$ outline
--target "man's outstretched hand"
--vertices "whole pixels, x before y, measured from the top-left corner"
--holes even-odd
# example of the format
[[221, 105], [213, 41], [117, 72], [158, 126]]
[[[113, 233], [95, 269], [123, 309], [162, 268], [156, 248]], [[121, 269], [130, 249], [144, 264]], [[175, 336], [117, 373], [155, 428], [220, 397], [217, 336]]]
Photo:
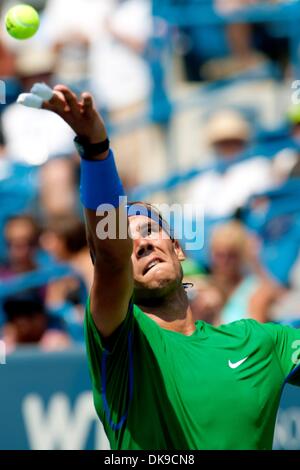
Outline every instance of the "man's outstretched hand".
[[62, 85], [58, 85], [53, 88], [54, 93], [52, 98], [48, 101], [44, 101], [42, 107], [59, 115], [74, 131], [78, 135], [87, 138], [91, 144], [102, 142], [107, 138], [107, 135], [104, 123], [101, 117], [95, 108], [92, 96], [88, 93], [83, 93], [80, 99], [66, 86]]

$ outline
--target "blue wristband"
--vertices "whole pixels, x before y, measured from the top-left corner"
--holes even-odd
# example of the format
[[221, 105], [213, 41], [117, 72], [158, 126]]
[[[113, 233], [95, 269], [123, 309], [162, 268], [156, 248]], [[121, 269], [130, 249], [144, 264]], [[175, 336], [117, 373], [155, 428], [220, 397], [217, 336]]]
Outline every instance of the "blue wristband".
[[120, 203], [119, 199], [121, 196], [125, 196], [124, 188], [118, 174], [113, 154], [114, 153], [110, 150], [106, 159], [93, 161], [83, 160], [81, 162], [81, 183], [80, 187], [81, 201], [85, 208], [95, 210], [102, 204], [110, 204], [115, 208], [119, 207]]

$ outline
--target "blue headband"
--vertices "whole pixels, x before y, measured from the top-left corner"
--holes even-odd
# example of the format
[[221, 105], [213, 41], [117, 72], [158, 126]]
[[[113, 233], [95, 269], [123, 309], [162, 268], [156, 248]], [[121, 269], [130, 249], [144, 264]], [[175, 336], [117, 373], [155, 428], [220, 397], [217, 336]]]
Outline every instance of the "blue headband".
[[169, 226], [155, 210], [152, 210], [145, 206], [145, 205], [137, 203], [132, 203], [134, 204], [129, 204], [126, 206], [128, 218], [134, 216], [144, 216], [150, 219], [151, 219], [159, 225], [169, 236], [172, 240], [174, 238], [172, 234], [171, 228]]

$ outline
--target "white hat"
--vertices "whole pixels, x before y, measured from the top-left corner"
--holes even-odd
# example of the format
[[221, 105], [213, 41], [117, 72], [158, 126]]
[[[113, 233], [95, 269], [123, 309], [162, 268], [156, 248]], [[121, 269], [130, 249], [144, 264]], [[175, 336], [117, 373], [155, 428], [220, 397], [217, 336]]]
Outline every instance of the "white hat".
[[251, 132], [249, 124], [241, 115], [241, 114], [233, 110], [222, 110], [213, 115], [209, 121], [206, 128], [206, 137], [208, 141], [211, 145], [220, 141], [227, 140], [236, 139], [241, 140], [247, 142], [250, 138]]
[[16, 70], [18, 75], [22, 77], [29, 77], [42, 74], [51, 73], [55, 66], [56, 58], [56, 54], [50, 50], [45, 48], [28, 48], [30, 49], [25, 49], [19, 52], [16, 62]]

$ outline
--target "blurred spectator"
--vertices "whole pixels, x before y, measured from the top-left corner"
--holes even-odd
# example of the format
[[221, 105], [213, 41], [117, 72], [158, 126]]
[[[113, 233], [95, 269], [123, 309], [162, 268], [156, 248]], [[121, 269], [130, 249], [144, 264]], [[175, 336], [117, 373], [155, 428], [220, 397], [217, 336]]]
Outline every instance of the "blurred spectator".
[[8, 48], [3, 39], [2, 31], [0, 31], [0, 76], [1, 80], [5, 85], [5, 90], [1, 86], [0, 95], [0, 116], [8, 105], [15, 101], [20, 91], [20, 87], [18, 81], [16, 77], [15, 54]]
[[194, 278], [190, 277], [184, 280], [192, 283], [193, 287], [187, 291], [193, 315], [195, 321], [201, 320], [218, 327], [222, 322], [222, 317], [221, 319], [222, 312], [225, 302], [225, 297], [224, 293], [209, 277], [205, 278]]
[[0, 119], [0, 196], [1, 202], [0, 225], [0, 260], [2, 261], [6, 256], [6, 250], [4, 236], [4, 227], [7, 219], [18, 214], [26, 212], [31, 212], [35, 204], [37, 197], [37, 172], [32, 168], [19, 162], [12, 161], [9, 156], [5, 138], [2, 129]]
[[78, 187], [78, 177], [77, 173], [79, 165], [76, 158], [64, 157], [62, 158], [52, 158], [41, 167], [39, 177], [39, 187], [40, 209], [42, 217], [46, 220], [49, 220], [58, 217], [68, 216], [70, 213], [78, 214], [80, 210]]
[[286, 30], [283, 35], [279, 27], [273, 31], [269, 29], [267, 24], [253, 24], [242, 19], [243, 22], [237, 22], [236, 17], [233, 16], [234, 21], [230, 23], [231, 15], [235, 15], [247, 11], [251, 12], [251, 7], [259, 6], [262, 3], [267, 4], [280, 3], [272, 0], [265, 1], [257, 0], [214, 0], [216, 12], [223, 17], [226, 25], [226, 36], [231, 55], [220, 60], [212, 60], [205, 64], [203, 71], [204, 75], [212, 79], [220, 79], [229, 76], [247, 71], [261, 66], [267, 63], [268, 57], [272, 60], [282, 62], [283, 49], [287, 49]]
[[[73, 0], [71, 11], [68, 3], [60, 0], [48, 0], [46, 9], [44, 13], [44, 26], [49, 44], [59, 49], [66, 48], [73, 44], [76, 55], [80, 53], [79, 43], [86, 47], [90, 44], [90, 54], [85, 55], [77, 64], [81, 67], [86, 58], [90, 59], [89, 65], [92, 89], [100, 106], [112, 111], [121, 109], [143, 101], [148, 97], [150, 90], [150, 79], [148, 67], [141, 55], [151, 32], [152, 21], [151, 14], [151, 2], [147, 0]], [[73, 76], [76, 77], [76, 70]], [[67, 62], [70, 57], [66, 57]]]
[[94, 88], [99, 101], [106, 108], [112, 112], [126, 109], [145, 101], [149, 97], [151, 86], [150, 70], [143, 56], [147, 42], [151, 35], [152, 31], [151, 2], [147, 0], [117, 0], [111, 12], [106, 17], [104, 24], [104, 31], [105, 39], [100, 42], [95, 42], [91, 58], [91, 65]]
[[241, 212], [244, 221], [250, 229], [255, 231], [260, 238], [261, 244], [260, 260], [264, 267], [275, 280], [283, 286], [291, 287], [291, 277], [299, 262], [300, 224], [299, 182], [300, 174], [300, 106], [295, 104], [288, 110], [287, 117], [289, 139], [287, 145], [274, 157], [272, 168], [274, 183], [274, 188], [266, 191], [259, 192], [251, 198]]
[[[103, 22], [107, 15], [111, 14], [116, 0], [72, 0], [72, 8], [69, 7], [69, 3], [59, 0], [47, 0], [46, 7], [43, 16], [43, 26], [44, 34], [48, 42], [52, 46], [58, 42], [63, 44], [66, 39], [77, 36], [86, 38], [91, 42], [98, 38], [101, 39], [103, 31]], [[55, 24], [55, 28], [53, 28], [53, 21]]]
[[56, 61], [56, 55], [49, 48], [48, 50], [40, 47], [35, 46], [34, 48], [27, 48], [18, 53], [16, 59], [16, 73], [20, 80], [24, 92], [29, 92], [33, 85], [37, 82], [42, 82], [50, 84], [52, 79]]
[[221, 323], [228, 323], [243, 318], [252, 317], [259, 321], [264, 322], [268, 321], [270, 313], [271, 306], [281, 293], [280, 287], [267, 278], [259, 268], [257, 260], [251, 265], [251, 256], [253, 256], [253, 249], [250, 242], [249, 237], [240, 223], [234, 221], [221, 225], [215, 228], [212, 234], [211, 243], [211, 278], [215, 285], [224, 293], [225, 299], [225, 304], [221, 314]]
[[62, 278], [54, 281], [50, 281], [47, 287], [46, 302], [47, 307], [53, 316], [62, 320], [64, 325], [70, 336], [74, 341], [83, 342], [83, 322], [86, 302], [88, 293], [92, 285], [93, 277], [93, 272], [91, 260], [87, 245], [85, 228], [83, 222], [73, 216], [69, 215], [51, 220], [48, 224], [41, 238], [41, 243], [44, 249], [60, 265], [70, 266], [69, 273]]
[[102, 38], [103, 20], [107, 12], [111, 10], [112, 1], [94, 0], [73, 0], [71, 10], [68, 3], [57, 0], [48, 0], [46, 6], [43, 16], [44, 36], [48, 44], [56, 53], [57, 60], [55, 70], [58, 81], [65, 83], [72, 87], [76, 92], [81, 92], [85, 89], [91, 89], [90, 80], [91, 75], [90, 66], [90, 58], [92, 43], [99, 37], [100, 42]]
[[[271, 11], [273, 3], [293, 3], [288, 0], [284, 1], [268, 0], [264, 1], [256, 0], [211, 0], [197, 2], [201, 17], [199, 24], [187, 22], [188, 26], [180, 27], [175, 42], [179, 53], [184, 55], [188, 80], [196, 81], [200, 79], [211, 80], [221, 80], [225, 78], [232, 78], [244, 73], [270, 75], [282, 71], [282, 75], [289, 70], [288, 63], [289, 59], [288, 52], [291, 30], [286, 22], [273, 20], [271, 13], [269, 21], [266, 5]], [[182, 2], [192, 8], [196, 5], [194, 0], [186, 0]], [[182, 4], [182, 24], [184, 24], [184, 8]], [[280, 18], [281, 11], [274, 7], [274, 9]], [[207, 17], [207, 21], [202, 20]], [[263, 9], [260, 8], [263, 3]]]
[[84, 223], [79, 219], [70, 215], [67, 217], [56, 218], [49, 222], [41, 238], [41, 243], [44, 249], [53, 256], [53, 258], [59, 262], [69, 263], [81, 276], [85, 283], [88, 290], [91, 288], [93, 277], [93, 271], [92, 264], [87, 244], [85, 228]]
[[202, 206], [206, 217], [223, 217], [233, 214], [239, 207], [243, 206], [252, 194], [269, 188], [272, 183], [272, 174], [270, 162], [263, 158], [259, 157], [247, 159], [247, 152], [251, 144], [251, 129], [248, 123], [238, 112], [231, 110], [222, 110], [212, 116], [205, 130], [205, 136], [217, 164], [215, 169], [206, 172], [197, 177], [190, 183], [185, 195], [185, 203]]
[[[92, 50], [91, 61], [92, 83], [98, 101], [108, 111], [110, 119], [114, 124], [123, 123], [136, 117], [136, 115], [144, 113], [152, 90], [152, 80], [149, 65], [146, 56], [147, 45], [152, 33], [151, 0], [117, 0], [114, 4], [114, 9], [106, 18], [104, 25], [104, 40], [94, 43]], [[137, 185], [145, 172], [145, 159], [150, 158], [155, 158], [154, 152], [148, 153], [154, 139], [162, 146], [162, 137], [156, 129], [144, 126], [135, 126], [125, 133], [121, 133], [113, 138], [113, 145], [115, 152], [119, 171], [129, 188]]]
[[4, 303], [4, 311], [6, 315], [7, 322], [3, 329], [3, 336], [8, 352], [12, 352], [16, 348], [22, 346], [38, 345], [45, 350], [55, 350], [69, 347], [70, 343], [68, 337], [64, 332], [51, 327], [50, 319], [47, 315], [42, 301], [35, 291], [27, 291], [13, 297], [7, 298]]
[[[204, 16], [206, 15], [211, 21], [204, 22], [201, 26], [194, 25], [183, 28], [183, 37], [182, 46], [185, 53], [187, 68], [188, 78], [194, 80], [204, 79], [209, 80], [219, 80], [259, 68], [266, 63], [266, 57], [261, 51], [261, 44], [257, 44], [257, 25], [253, 26], [252, 24], [244, 22], [237, 22], [236, 18], [231, 18], [232, 13], [244, 8], [246, 2], [239, 1], [216, 0], [200, 2]], [[187, 3], [193, 4], [193, 0], [187, 0]], [[215, 16], [216, 12], [218, 16], [217, 22]], [[260, 30], [258, 36], [260, 38]]]
[[[48, 160], [50, 156], [69, 154], [75, 152], [72, 143], [73, 133], [64, 121], [52, 113], [25, 107], [15, 103], [7, 108], [3, 113], [3, 131], [7, 141], [8, 153], [12, 159], [25, 162], [29, 164], [36, 165], [43, 163]], [[55, 64], [55, 56], [49, 49], [35, 46], [35, 48], [22, 49], [18, 54], [16, 62], [16, 72], [19, 78], [23, 92], [29, 92], [33, 84], [37, 82], [45, 82], [52, 86], [52, 81]]]
[[67, 37], [62, 41], [57, 41], [54, 48], [57, 57], [55, 70], [58, 82], [69, 84], [73, 89], [77, 93], [85, 91], [90, 88], [89, 79], [89, 63], [88, 63], [90, 48], [90, 44], [89, 40], [86, 36], [78, 34], [71, 35]]
[[212, 80], [219, 80], [242, 73], [250, 71], [265, 64], [266, 62], [266, 57], [261, 53], [257, 51], [253, 48], [252, 33], [252, 29], [251, 25], [242, 23], [233, 23], [227, 26], [226, 34], [231, 56], [220, 59], [212, 59], [206, 62], [201, 68], [201, 73], [204, 78]]
[[0, 76], [2, 80], [6, 80], [5, 79], [14, 77], [15, 73], [15, 59], [14, 55], [6, 46], [2, 41], [0, 37]]
[[300, 175], [298, 162], [296, 163], [283, 183], [275, 189], [258, 194], [250, 199], [249, 203], [242, 211], [242, 218], [249, 228], [257, 233], [261, 240], [262, 244], [260, 255], [261, 262], [265, 268], [276, 281], [284, 286], [289, 287], [291, 274], [299, 255], [300, 237], [300, 188], [299, 179]]
[[0, 268], [0, 279], [7, 279], [20, 274], [34, 271], [37, 267], [36, 260], [36, 256], [39, 245], [39, 239], [40, 231], [38, 226], [34, 219], [30, 216], [24, 215], [20, 215], [11, 218], [6, 224], [4, 231], [7, 248], [7, 266]]

